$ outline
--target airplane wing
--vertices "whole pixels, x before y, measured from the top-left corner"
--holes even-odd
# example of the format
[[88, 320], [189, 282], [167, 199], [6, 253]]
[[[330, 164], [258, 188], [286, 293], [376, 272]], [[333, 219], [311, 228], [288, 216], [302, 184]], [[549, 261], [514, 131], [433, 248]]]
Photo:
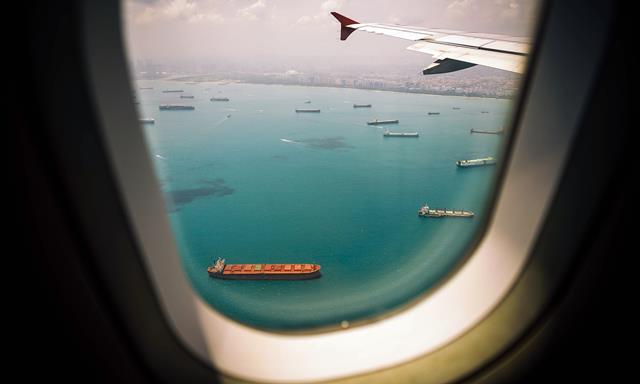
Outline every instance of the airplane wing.
[[481, 65], [518, 73], [523, 73], [525, 68], [527, 56], [531, 45], [528, 38], [506, 36], [502, 35], [472, 33], [439, 29], [427, 29], [423, 28], [388, 24], [370, 23], [360, 23], [335, 12], [330, 13], [341, 23], [341, 40], [346, 40], [350, 34], [357, 30], [400, 38], [416, 42], [407, 49], [425, 53], [432, 55], [436, 60], [422, 71], [424, 75], [451, 72], [477, 65]]

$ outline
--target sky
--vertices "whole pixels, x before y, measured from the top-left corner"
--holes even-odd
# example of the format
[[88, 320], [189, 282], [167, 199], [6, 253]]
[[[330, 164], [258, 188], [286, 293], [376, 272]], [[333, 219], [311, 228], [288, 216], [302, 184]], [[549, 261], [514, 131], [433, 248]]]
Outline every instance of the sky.
[[359, 22], [376, 22], [531, 37], [539, 1], [533, 0], [284, 0], [123, 0], [122, 15], [126, 43], [131, 61], [150, 60], [155, 63], [170, 64], [229, 64], [244, 68], [263, 68], [265, 72], [275, 68], [288, 68], [292, 70], [319, 69], [336, 69], [383, 66], [399, 68], [414, 67], [426, 67], [432, 60], [429, 55], [405, 50], [410, 41], [361, 32], [352, 34], [347, 41], [339, 41], [339, 24], [328, 12], [337, 11]]

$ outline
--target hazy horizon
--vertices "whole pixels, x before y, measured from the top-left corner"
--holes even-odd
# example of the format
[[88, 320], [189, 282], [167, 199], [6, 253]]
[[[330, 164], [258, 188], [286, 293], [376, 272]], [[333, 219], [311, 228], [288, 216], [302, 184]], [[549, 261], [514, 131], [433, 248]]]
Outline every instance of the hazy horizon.
[[530, 36], [535, 21], [537, 0], [466, 0], [448, 1], [400, 0], [392, 2], [381, 0], [360, 1], [334, 0], [303, 1], [285, 0], [197, 0], [124, 0], [123, 5], [124, 36], [131, 62], [149, 61], [172, 65], [204, 66], [217, 65], [272, 69], [349, 71], [364, 68], [386, 67], [391, 70], [416, 71], [432, 62], [431, 56], [405, 49], [411, 41], [364, 33], [355, 33], [346, 41], [339, 41], [339, 24], [328, 12], [337, 11], [360, 22], [378, 22], [520, 36]]

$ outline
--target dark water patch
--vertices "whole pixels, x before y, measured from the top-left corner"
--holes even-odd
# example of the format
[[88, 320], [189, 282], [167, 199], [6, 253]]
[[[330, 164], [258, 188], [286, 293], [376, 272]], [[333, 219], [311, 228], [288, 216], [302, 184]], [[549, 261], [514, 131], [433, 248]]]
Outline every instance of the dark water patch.
[[220, 161], [209, 161], [211, 162], [207, 162], [193, 166], [187, 169], [186, 172], [190, 172], [193, 171], [208, 168], [206, 169], [215, 168], [219, 169], [223, 167]]
[[298, 140], [298, 142], [302, 143], [306, 146], [313, 149], [332, 150], [344, 149], [349, 148], [353, 148], [353, 146], [346, 143], [344, 137], [340, 136], [336, 137], [314, 138]]
[[226, 185], [223, 178], [218, 178], [213, 180], [201, 180], [202, 187], [193, 188], [170, 191], [166, 194], [170, 210], [171, 211], [176, 211], [183, 205], [187, 204], [197, 199], [207, 197], [221, 197], [233, 194], [236, 190]]

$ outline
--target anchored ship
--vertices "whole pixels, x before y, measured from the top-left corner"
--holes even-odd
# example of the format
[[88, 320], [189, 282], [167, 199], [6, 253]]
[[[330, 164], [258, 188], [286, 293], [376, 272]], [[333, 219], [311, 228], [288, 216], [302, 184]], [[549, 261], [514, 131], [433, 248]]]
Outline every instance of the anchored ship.
[[181, 110], [194, 110], [195, 108], [194, 106], [186, 105], [160, 105], [159, 108], [159, 110], [166, 110], [170, 111]]
[[439, 112], [428, 112], [428, 115], [438, 115], [441, 113]]
[[473, 129], [473, 127], [470, 131], [470, 133], [474, 133], [489, 134], [494, 134], [498, 135], [503, 133], [503, 129], [502, 129], [495, 131], [489, 131]]
[[319, 113], [322, 111], [319, 109], [295, 109], [295, 112], [298, 113]]
[[181, 95], [180, 98], [192, 99], [195, 97], [192, 95]]
[[209, 100], [212, 101], [230, 101], [230, 99], [226, 97], [213, 97]]
[[370, 104], [353, 104], [353, 108], [370, 108], [373, 106]]
[[320, 277], [320, 265], [314, 264], [226, 264], [224, 259], [218, 258], [215, 263], [206, 269], [210, 277], [222, 279], [247, 280], [297, 280], [310, 279]]
[[152, 118], [140, 118], [139, 121], [144, 124], [154, 124], [155, 122], [156, 121]]
[[472, 218], [474, 215], [474, 213], [470, 211], [449, 209], [437, 209], [430, 208], [427, 203], [418, 210], [418, 215], [421, 217], [431, 217], [436, 218], [449, 217]]
[[475, 159], [463, 160], [458, 160], [455, 164], [459, 167], [470, 167], [488, 165], [492, 165], [496, 164], [496, 160], [492, 157], [488, 157], [484, 158]]
[[419, 133], [417, 132], [392, 132], [386, 129], [383, 133], [383, 137], [419, 137]]
[[399, 122], [400, 121], [396, 119], [394, 120], [379, 120], [378, 119], [371, 121], [367, 122], [367, 125], [375, 125], [394, 124], [398, 124]]

